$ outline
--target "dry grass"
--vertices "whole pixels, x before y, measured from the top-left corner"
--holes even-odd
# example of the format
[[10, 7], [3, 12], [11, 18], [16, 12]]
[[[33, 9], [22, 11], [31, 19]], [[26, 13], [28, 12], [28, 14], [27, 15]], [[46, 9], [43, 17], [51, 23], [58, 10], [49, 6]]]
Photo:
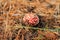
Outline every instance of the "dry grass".
[[[59, 7], [60, 4], [59, 3], [60, 1], [59, 0], [55, 0], [54, 2], [50, 0], [44, 0], [46, 1], [42, 0], [0, 0], [0, 40], [60, 40], [59, 37], [60, 39], [60, 18], [59, 14], [60, 16]], [[37, 26], [33, 27], [28, 26], [24, 26], [24, 24], [22, 24], [22, 19], [25, 14], [29, 14], [27, 13], [33, 13], [38, 15], [40, 20], [39, 24]], [[54, 30], [58, 30], [59, 31], [55, 31]], [[48, 29], [52, 29], [50, 30]], [[53, 31], [50, 31], [52, 30], [53, 30]]]

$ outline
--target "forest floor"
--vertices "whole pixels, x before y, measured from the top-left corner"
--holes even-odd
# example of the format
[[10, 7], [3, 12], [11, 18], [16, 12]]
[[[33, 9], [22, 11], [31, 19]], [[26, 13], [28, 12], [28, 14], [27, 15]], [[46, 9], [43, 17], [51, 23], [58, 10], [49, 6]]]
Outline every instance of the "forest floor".
[[[60, 0], [0, 0], [0, 40], [60, 40], [60, 7], [59, 9], [60, 5]], [[24, 22], [22, 20], [24, 15], [27, 14], [31, 14], [31, 13], [35, 14], [39, 16], [39, 23], [35, 26], [24, 25], [22, 22]]]

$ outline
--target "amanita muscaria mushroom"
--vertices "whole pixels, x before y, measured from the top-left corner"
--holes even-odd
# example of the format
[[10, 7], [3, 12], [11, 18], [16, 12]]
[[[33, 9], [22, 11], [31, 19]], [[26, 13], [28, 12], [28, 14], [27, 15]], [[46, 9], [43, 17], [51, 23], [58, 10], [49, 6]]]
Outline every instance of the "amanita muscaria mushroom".
[[34, 26], [38, 24], [39, 23], [39, 19], [37, 15], [32, 13], [28, 14], [25, 14], [23, 18], [23, 22], [25, 25]]

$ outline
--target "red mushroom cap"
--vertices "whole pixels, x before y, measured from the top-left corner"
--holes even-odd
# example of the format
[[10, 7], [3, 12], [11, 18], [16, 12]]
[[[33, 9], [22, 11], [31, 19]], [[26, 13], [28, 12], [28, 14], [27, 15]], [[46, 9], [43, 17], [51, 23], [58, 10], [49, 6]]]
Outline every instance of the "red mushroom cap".
[[23, 23], [26, 25], [34, 26], [38, 24], [39, 23], [39, 19], [37, 15], [35, 14], [31, 14], [33, 13], [29, 14], [25, 14], [23, 18]]

